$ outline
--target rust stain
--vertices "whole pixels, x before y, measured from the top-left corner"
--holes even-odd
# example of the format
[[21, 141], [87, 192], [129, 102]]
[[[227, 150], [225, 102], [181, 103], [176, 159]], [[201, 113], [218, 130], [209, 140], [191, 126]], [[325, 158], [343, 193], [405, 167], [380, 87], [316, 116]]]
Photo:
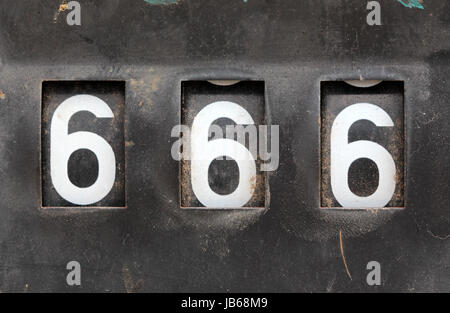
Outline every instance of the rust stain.
[[132, 147], [136, 144], [132, 141], [126, 141], [125, 143], [125, 147]]
[[130, 81], [130, 85], [133, 87], [139, 87], [143, 86], [144, 83], [143, 80], [138, 80], [131, 78]]
[[5, 92], [4, 94], [1, 90], [0, 93], [0, 99], [5, 99], [6, 97]]
[[152, 81], [151, 85], [152, 91], [158, 91], [159, 89], [159, 83], [161, 79], [159, 78], [161, 77], [155, 77]]
[[67, 3], [63, 2], [60, 6], [58, 10], [58, 12], [61, 12], [67, 10]]
[[346, 259], [344, 254], [343, 243], [342, 236], [342, 232], [340, 229], [339, 234], [339, 236], [340, 250], [344, 265], [348, 276], [349, 276], [350, 280], [352, 280], [352, 278], [347, 265]]
[[68, 9], [68, 5], [66, 1], [63, 1], [59, 6], [59, 7], [56, 13], [55, 14], [54, 19], [54, 23], [56, 23], [60, 13], [66, 11]]

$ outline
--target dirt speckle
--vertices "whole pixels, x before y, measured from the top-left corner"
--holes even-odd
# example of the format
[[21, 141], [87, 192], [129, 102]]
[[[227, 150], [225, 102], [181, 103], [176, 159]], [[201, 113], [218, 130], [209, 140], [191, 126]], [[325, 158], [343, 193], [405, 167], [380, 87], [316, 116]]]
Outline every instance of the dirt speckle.
[[190, 207], [190, 203], [194, 200], [192, 198], [193, 196], [196, 200], [195, 194], [194, 196], [192, 192], [190, 192], [191, 185], [190, 187], [190, 161], [188, 161], [183, 159], [179, 162], [181, 162], [180, 184], [181, 200], [181, 207]]
[[159, 87], [160, 77], [156, 77], [152, 80], [151, 85], [152, 91], [158, 91]]
[[138, 280], [135, 284], [133, 280], [132, 275], [127, 265], [123, 265], [122, 270], [122, 277], [124, 284], [127, 293], [135, 293], [139, 291], [142, 288], [143, 284], [143, 280]]
[[256, 188], [256, 177], [254, 176], [252, 176], [249, 181], [250, 183], [251, 193], [253, 194]]

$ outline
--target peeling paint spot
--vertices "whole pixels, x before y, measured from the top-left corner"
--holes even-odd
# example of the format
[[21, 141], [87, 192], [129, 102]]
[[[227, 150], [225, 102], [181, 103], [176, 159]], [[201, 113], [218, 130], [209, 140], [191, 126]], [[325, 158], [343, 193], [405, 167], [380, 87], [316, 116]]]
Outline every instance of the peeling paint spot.
[[423, 4], [422, 6], [423, 0], [396, 0], [399, 2], [404, 6], [410, 8], [415, 8], [424, 9], [424, 8]]
[[63, 2], [59, 7], [59, 8], [58, 12], [62, 12], [66, 10], [67, 10], [68, 6], [66, 2]]
[[176, 4], [180, 1], [178, 0], [144, 0], [145, 2], [150, 4], [153, 5], [165, 5]]

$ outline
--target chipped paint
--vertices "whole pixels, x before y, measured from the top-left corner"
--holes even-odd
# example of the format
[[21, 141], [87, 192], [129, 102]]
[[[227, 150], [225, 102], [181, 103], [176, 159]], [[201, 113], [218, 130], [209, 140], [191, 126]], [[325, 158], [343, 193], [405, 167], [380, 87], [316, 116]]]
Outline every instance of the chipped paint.
[[176, 4], [180, 1], [178, 0], [144, 0], [145, 2], [150, 4], [153, 5], [165, 5]]
[[58, 11], [58, 12], [62, 12], [66, 10], [67, 10], [68, 6], [69, 5], [65, 2], [61, 3], [63, 4], [60, 4]]
[[424, 6], [422, 5], [423, 1], [421, 0], [396, 0], [399, 2], [404, 6], [410, 8], [415, 8], [424, 9]]

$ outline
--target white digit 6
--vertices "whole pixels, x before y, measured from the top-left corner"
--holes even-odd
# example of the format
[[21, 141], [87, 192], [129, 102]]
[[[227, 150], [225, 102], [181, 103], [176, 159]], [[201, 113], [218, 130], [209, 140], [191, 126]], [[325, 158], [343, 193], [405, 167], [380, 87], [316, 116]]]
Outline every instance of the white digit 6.
[[[356, 121], [363, 120], [369, 120], [379, 127], [393, 127], [394, 123], [388, 114], [382, 109], [375, 105], [367, 103], [357, 103], [346, 108], [338, 114], [333, 124], [331, 131], [331, 166], [330, 170], [332, 191], [337, 201], [344, 207], [384, 207], [391, 199], [395, 190], [395, 178], [396, 167], [393, 159], [389, 152], [382, 146], [374, 142], [363, 140], [348, 143], [348, 132], [350, 128]], [[350, 189], [348, 183], [348, 172], [351, 165], [354, 161], [361, 158], [367, 158], [376, 163], [379, 173], [378, 189], [371, 195], [366, 197], [361, 197], [354, 194]]]
[[[109, 106], [102, 100], [97, 97], [89, 95], [77, 95], [69, 98], [62, 102], [54, 112], [51, 123], [50, 156], [51, 178], [55, 189], [61, 197], [70, 202], [77, 205], [87, 205], [95, 203], [103, 199], [111, 190], [114, 184], [116, 168], [116, 162], [114, 153], [111, 147], [103, 138], [96, 134], [91, 132], [79, 131], [68, 135], [68, 124], [72, 116], [76, 113], [82, 111], [87, 111], [93, 114], [98, 118], [114, 118], [114, 115]], [[68, 176], [68, 162], [71, 154], [80, 149], [87, 149], [91, 151], [96, 155], [98, 162], [98, 176], [96, 182], [89, 187], [81, 188], [74, 185], [70, 180]]]
[[[226, 101], [218, 101], [210, 104], [203, 108], [194, 119], [191, 134], [191, 178], [192, 188], [197, 198], [204, 206], [209, 207], [221, 208], [242, 207], [250, 200], [253, 194], [252, 182], [256, 176], [256, 167], [254, 158], [248, 149], [240, 143], [231, 139], [222, 139], [208, 140], [209, 128], [214, 121], [220, 118], [227, 118], [232, 120], [239, 125], [244, 124], [249, 125], [255, 123], [248, 112], [238, 104]], [[213, 191], [210, 186], [208, 180], [208, 173], [209, 167], [212, 161], [221, 156], [227, 156], [232, 158], [237, 162], [239, 170], [239, 184], [235, 191], [227, 195], [220, 195]]]

